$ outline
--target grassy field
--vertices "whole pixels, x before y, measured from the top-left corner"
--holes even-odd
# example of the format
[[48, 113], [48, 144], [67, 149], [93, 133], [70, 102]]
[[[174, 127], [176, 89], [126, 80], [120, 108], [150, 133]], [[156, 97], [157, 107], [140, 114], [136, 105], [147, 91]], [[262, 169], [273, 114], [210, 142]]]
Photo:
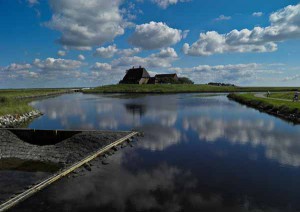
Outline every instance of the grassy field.
[[85, 90], [84, 93], [185, 93], [208, 92], [264, 92], [271, 91], [269, 92], [288, 91], [293, 91], [299, 88], [291, 87], [242, 87], [222, 86], [200, 85], [175, 84], [170, 84], [148, 85], [131, 85], [124, 84], [120, 85], [110, 85], [98, 87], [89, 90]]
[[54, 94], [59, 92], [63, 92], [66, 90], [60, 89], [21, 89], [19, 90], [0, 90], [0, 116], [6, 115], [8, 114], [15, 115], [19, 114], [19, 115], [32, 111], [33, 109], [32, 107], [27, 104], [32, 100], [25, 98], [26, 97], [30, 97], [32, 98], [41, 96]]
[[0, 90], [0, 97], [14, 98], [23, 97], [28, 97], [33, 96], [31, 97], [45, 95], [59, 92], [63, 92], [67, 89], [10, 89], [8, 90]]
[[273, 98], [283, 99], [292, 100], [294, 96], [295, 92], [283, 92], [279, 93], [271, 93], [270, 97]]
[[[228, 97], [242, 104], [255, 108], [274, 115], [277, 116], [281, 117], [288, 120], [299, 123], [300, 119], [300, 102], [296, 102], [281, 100], [272, 99], [259, 97], [255, 96], [255, 94], [247, 93], [245, 94], [229, 94]], [[276, 98], [280, 96], [279, 92], [276, 96]]]
[[[248, 94], [233, 94], [239, 97], [244, 99], [246, 101], [258, 101], [264, 103], [262, 104], [267, 104], [272, 105], [275, 107], [282, 107], [284, 106], [293, 109], [300, 109], [300, 102], [292, 102], [272, 99], [257, 97], [252, 94], [246, 93]], [[269, 97], [273, 98], [277, 98], [288, 99], [292, 99], [287, 97], [285, 93], [278, 93], [275, 95]], [[287, 98], [282, 98], [285, 97]]]

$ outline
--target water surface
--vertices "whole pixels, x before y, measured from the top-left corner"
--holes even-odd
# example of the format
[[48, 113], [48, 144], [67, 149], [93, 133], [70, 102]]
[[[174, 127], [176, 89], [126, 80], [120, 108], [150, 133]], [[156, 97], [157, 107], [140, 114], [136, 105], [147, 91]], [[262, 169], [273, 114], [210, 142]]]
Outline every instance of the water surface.
[[145, 136], [133, 148], [127, 147], [109, 158], [109, 165], [105, 166], [95, 161], [91, 172], [86, 171], [76, 178], [65, 178], [46, 189], [18, 206], [16, 211], [54, 211], [193, 211], [300, 211], [300, 128], [276, 118], [228, 100], [225, 95], [211, 96], [196, 94], [154, 95], [97, 95], [67, 94], [59, 97], [33, 102], [34, 107], [46, 114], [35, 120], [29, 127], [40, 129], [89, 129], [122, 130], [138, 129], [145, 131]]

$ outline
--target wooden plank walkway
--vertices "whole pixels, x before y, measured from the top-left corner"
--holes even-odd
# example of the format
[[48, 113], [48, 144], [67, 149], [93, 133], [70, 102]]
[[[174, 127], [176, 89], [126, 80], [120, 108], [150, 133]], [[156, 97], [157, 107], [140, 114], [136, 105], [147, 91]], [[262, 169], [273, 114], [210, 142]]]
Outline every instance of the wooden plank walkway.
[[82, 160], [78, 162], [56, 174], [52, 176], [40, 183], [36, 185], [22, 193], [14, 197], [1, 205], [0, 206], [0, 212], [6, 211], [14, 206], [28, 198], [37, 192], [45, 188], [56, 181], [69, 174], [78, 168], [91, 161], [112, 148], [124, 142], [130, 138], [134, 136], [138, 135], [138, 132], [131, 132], [131, 133], [124, 137], [108, 145], [94, 153], [88, 156]]

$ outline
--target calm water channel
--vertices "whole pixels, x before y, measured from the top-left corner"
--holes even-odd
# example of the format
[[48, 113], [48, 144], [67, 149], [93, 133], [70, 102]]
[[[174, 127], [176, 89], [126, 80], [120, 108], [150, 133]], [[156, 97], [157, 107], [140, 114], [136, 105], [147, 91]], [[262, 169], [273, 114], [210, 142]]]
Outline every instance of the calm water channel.
[[14, 209], [16, 211], [160, 211], [300, 211], [300, 127], [291, 124], [228, 100], [225, 95], [211, 96], [200, 94], [154, 95], [94, 95], [71, 94], [34, 102], [34, 106], [46, 114], [36, 120], [28, 127], [40, 129], [87, 129], [130, 130], [134, 128], [145, 131], [145, 135], [135, 146], [122, 149], [108, 159], [109, 165], [94, 164], [91, 173], [87, 171], [75, 178], [65, 178], [29, 199]]

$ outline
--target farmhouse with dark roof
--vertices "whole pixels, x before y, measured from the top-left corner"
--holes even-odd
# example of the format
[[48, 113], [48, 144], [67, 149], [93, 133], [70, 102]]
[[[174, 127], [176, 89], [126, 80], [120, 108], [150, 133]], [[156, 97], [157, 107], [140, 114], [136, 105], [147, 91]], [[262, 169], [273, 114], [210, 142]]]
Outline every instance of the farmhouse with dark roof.
[[161, 84], [170, 83], [176, 81], [178, 81], [178, 77], [177, 74], [159, 74], [155, 76], [155, 84]]
[[134, 67], [126, 71], [126, 75], [124, 76], [123, 80], [120, 81], [120, 84], [147, 84], [150, 78], [150, 76], [146, 69], [141, 67], [137, 68]]
[[165, 84], [177, 82], [179, 78], [178, 78], [177, 74], [159, 74], [154, 77], [151, 77], [145, 68], [141, 67], [137, 68], [134, 67], [126, 71], [126, 75], [124, 77], [120, 82], [120, 84]]

